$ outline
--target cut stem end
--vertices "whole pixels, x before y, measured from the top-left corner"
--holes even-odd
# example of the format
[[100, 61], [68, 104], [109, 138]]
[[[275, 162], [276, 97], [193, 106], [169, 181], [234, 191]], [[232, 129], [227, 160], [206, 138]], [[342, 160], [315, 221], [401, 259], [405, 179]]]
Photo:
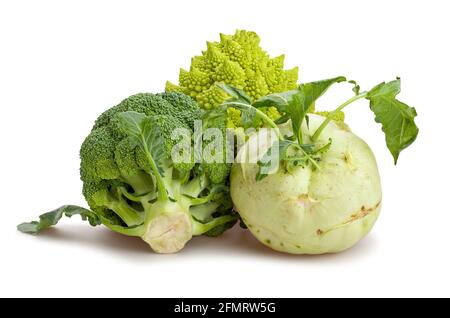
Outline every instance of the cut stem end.
[[145, 242], [149, 244], [156, 253], [175, 253], [182, 249], [185, 245], [192, 237], [192, 226], [188, 215], [184, 213], [175, 213], [177, 214], [163, 215], [159, 216], [150, 221], [142, 238]]

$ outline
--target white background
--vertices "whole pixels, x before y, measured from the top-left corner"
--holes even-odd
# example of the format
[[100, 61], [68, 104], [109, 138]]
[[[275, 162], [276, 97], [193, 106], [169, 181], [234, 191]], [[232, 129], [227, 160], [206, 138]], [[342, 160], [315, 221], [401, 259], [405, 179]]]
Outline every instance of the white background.
[[[1, 149], [0, 296], [157, 296], [164, 297], [215, 296], [219, 297], [336, 296], [450, 296], [450, 230], [448, 140], [450, 107], [448, 99], [450, 66], [448, 1], [233, 1], [18, 1], [1, 1], [0, 8], [0, 65]], [[396, 168], [384, 142], [384, 137], [366, 103], [362, 101], [347, 108], [347, 121], [355, 132], [368, 142], [377, 156], [384, 192], [382, 213], [372, 232], [354, 248], [341, 254], [318, 256], [292, 256], [274, 252], [258, 243], [250, 234], [237, 228], [218, 238], [195, 238], [180, 253], [173, 255], [155, 255], [138, 239], [122, 237], [101, 227], [91, 228], [77, 217], [65, 220], [56, 228], [35, 237], [20, 233], [14, 228], [19, 222], [32, 220], [42, 213], [67, 203], [85, 205], [80, 190], [78, 149], [98, 114], [135, 92], [162, 92], [166, 80], [177, 81], [179, 67], [189, 67], [190, 57], [204, 49], [206, 40], [218, 40], [219, 33], [233, 33], [236, 28], [254, 30], [260, 35], [263, 47], [273, 56], [286, 53], [286, 67], [300, 66], [300, 81], [308, 81], [343, 75], [357, 79], [365, 90], [382, 81], [402, 77], [401, 100], [417, 108], [420, 133], [415, 144], [402, 153]], [[332, 107], [349, 95], [333, 89], [320, 105]]]

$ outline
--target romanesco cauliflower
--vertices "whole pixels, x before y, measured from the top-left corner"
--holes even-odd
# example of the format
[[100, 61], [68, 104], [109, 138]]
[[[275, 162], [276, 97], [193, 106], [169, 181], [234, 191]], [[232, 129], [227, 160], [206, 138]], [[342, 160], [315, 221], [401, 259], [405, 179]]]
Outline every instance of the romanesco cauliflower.
[[[166, 91], [177, 91], [182, 92], [196, 99], [202, 108], [207, 109], [215, 108], [228, 98], [228, 95], [214, 83], [223, 82], [244, 90], [253, 99], [272, 93], [281, 92], [296, 88], [298, 76], [298, 67], [284, 71], [284, 55], [272, 58], [259, 46], [260, 39], [256, 33], [238, 29], [234, 35], [220, 35], [220, 42], [208, 42], [206, 51], [202, 52], [202, 56], [193, 56], [189, 72], [181, 68], [179, 76], [179, 86], [169, 82], [166, 83]], [[233, 113], [234, 117], [229, 120], [229, 126], [235, 121], [237, 113]], [[275, 109], [268, 109], [272, 116], [280, 116], [274, 113]]]

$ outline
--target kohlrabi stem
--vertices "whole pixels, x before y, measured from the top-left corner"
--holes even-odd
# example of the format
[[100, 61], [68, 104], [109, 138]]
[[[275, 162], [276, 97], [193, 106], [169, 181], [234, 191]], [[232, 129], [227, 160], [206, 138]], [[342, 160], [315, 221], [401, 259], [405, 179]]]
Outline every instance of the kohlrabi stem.
[[317, 164], [316, 160], [314, 160], [310, 155], [309, 157], [309, 153], [308, 155], [305, 150], [303, 150], [300, 146], [300, 148], [303, 152], [304, 154], [308, 159], [314, 166], [316, 169], [320, 170], [320, 166]]
[[284, 138], [281, 133], [276, 123], [269, 117], [263, 112], [257, 108], [249, 104], [242, 103], [238, 102], [227, 102], [222, 105], [228, 105], [232, 106], [234, 105], [247, 108], [250, 109], [254, 109], [255, 111], [263, 120], [265, 122], [272, 128], [274, 129], [276, 134], [279, 139], [280, 140], [284, 140]]
[[317, 140], [324, 128], [327, 126], [334, 116], [336, 114], [343, 109], [348, 105], [359, 99], [366, 97], [368, 92], [361, 92], [353, 97], [346, 101], [329, 114], [319, 127], [315, 132], [311, 138], [313, 142]]
[[164, 181], [150, 152], [147, 146], [146, 142], [143, 142], [144, 150], [145, 153], [150, 165], [151, 169], [156, 180], [157, 185], [158, 189], [158, 198], [162, 201], [168, 201], [169, 197], [165, 186]]
[[301, 129], [301, 125], [300, 124], [298, 135], [297, 133], [298, 142], [300, 145], [303, 144], [303, 137]]

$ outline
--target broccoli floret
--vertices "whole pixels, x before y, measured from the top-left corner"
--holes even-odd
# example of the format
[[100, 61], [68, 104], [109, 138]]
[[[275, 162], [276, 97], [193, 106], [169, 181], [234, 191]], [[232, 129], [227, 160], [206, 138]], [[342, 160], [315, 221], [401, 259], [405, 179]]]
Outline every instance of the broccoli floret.
[[260, 40], [256, 33], [238, 29], [233, 36], [220, 34], [220, 42], [207, 42], [207, 50], [200, 56], [193, 56], [189, 72], [183, 69], [180, 70], [178, 86], [169, 82], [166, 83], [166, 91], [175, 91], [182, 92], [196, 99], [202, 108], [207, 109], [215, 108], [230, 97], [214, 84], [222, 82], [244, 90], [247, 94], [255, 100], [262, 96], [272, 93], [287, 91], [296, 88], [298, 76], [298, 67], [290, 70], [284, 70], [284, 55], [272, 58], [259, 46]]
[[194, 127], [194, 120], [201, 118], [204, 112], [194, 100], [185, 94], [177, 92], [173, 92], [167, 93], [162, 93], [157, 95], [161, 97], [172, 105], [176, 106], [175, 109], [175, 113], [170, 115], [178, 119], [187, 124], [192, 130]]
[[127, 98], [117, 105], [109, 109], [100, 115], [95, 122], [93, 129], [94, 130], [100, 127], [107, 126], [109, 125], [112, 118], [117, 114], [126, 111], [134, 111], [142, 113], [149, 116], [158, 114], [161, 115], [175, 115], [176, 111], [172, 105], [161, 97], [154, 94], [148, 93], [140, 93], [131, 96]]
[[193, 235], [218, 235], [235, 224], [237, 217], [233, 211], [228, 186], [229, 165], [222, 163], [207, 164], [203, 162], [195, 163], [193, 155], [182, 162], [172, 161], [172, 152], [177, 141], [172, 139], [172, 134], [177, 128], [185, 129], [186, 134], [192, 135], [194, 120], [200, 120], [204, 112], [193, 99], [179, 92], [168, 92], [160, 94], [152, 94], [144, 93], [131, 96], [99, 116], [92, 130], [81, 146], [80, 155], [81, 160], [80, 173], [83, 184], [83, 193], [92, 211], [72, 206], [66, 206], [51, 212], [52, 222], [48, 221], [49, 214], [41, 215], [41, 222], [26, 223], [20, 227], [28, 232], [37, 232], [48, 226], [55, 224], [63, 214], [68, 216], [80, 214], [94, 225], [101, 223], [113, 230], [126, 235], [139, 236], [157, 252], [165, 253], [179, 251]]
[[116, 141], [111, 131], [108, 127], [104, 126], [93, 130], [83, 143], [80, 150], [81, 162], [81, 167], [80, 171], [82, 180], [97, 180], [95, 181], [117, 179], [120, 175], [120, 171], [114, 159], [114, 154], [116, 146]]

